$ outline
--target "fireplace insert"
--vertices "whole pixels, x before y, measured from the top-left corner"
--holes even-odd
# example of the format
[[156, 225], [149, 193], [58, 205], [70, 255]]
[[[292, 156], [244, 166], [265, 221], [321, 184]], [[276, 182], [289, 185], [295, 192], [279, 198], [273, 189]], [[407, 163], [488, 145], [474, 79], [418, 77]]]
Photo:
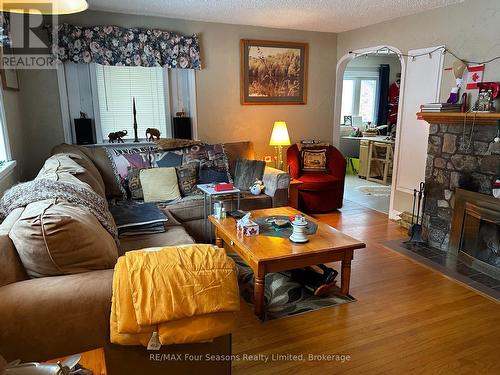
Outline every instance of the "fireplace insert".
[[458, 259], [473, 268], [500, 280], [500, 200], [488, 195], [457, 189], [455, 197], [455, 203], [450, 239], [449, 251], [457, 255]]

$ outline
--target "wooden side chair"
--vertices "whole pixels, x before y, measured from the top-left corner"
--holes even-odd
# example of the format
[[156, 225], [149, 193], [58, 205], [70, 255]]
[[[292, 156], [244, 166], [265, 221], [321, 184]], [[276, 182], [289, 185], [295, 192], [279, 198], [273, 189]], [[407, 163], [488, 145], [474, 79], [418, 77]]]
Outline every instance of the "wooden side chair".
[[[368, 153], [367, 180], [384, 184], [388, 184], [389, 173], [392, 169], [393, 163], [393, 145], [388, 143], [376, 142], [370, 142], [369, 147]], [[372, 177], [372, 166], [382, 166], [382, 168], [376, 168], [380, 171], [377, 173], [377, 177]], [[380, 172], [381, 172], [382, 176], [381, 178], [377, 178]]]

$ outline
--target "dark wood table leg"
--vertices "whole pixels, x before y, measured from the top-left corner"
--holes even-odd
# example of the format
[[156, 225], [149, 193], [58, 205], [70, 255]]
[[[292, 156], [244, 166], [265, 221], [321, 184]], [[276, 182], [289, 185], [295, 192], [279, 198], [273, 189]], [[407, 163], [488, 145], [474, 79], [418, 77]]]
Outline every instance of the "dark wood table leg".
[[265, 281], [265, 277], [259, 277], [255, 276], [254, 281], [254, 297], [255, 307], [254, 311], [256, 316], [257, 315], [259, 318], [263, 318], [264, 310], [264, 299]]
[[341, 263], [342, 264], [341, 273], [341, 293], [347, 295], [349, 292], [350, 277], [351, 271], [351, 263], [353, 256], [353, 252], [351, 251], [347, 251]]

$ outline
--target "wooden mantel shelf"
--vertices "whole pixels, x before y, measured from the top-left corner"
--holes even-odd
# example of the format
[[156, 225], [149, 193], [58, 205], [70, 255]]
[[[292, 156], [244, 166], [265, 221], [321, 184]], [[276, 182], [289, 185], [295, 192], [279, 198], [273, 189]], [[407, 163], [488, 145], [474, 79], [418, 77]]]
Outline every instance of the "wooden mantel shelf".
[[496, 125], [498, 124], [498, 120], [500, 120], [500, 113], [479, 113], [471, 112], [467, 113], [455, 112], [444, 112], [446, 113], [439, 112], [435, 113], [423, 112], [419, 112], [416, 114], [418, 119], [424, 120], [431, 124], [464, 124], [464, 122], [467, 124]]

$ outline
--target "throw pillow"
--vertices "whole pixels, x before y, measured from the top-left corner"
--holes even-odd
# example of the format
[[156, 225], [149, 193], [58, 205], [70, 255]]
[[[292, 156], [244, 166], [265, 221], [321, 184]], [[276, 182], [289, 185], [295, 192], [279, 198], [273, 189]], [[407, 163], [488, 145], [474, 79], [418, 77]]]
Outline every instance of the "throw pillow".
[[197, 194], [199, 191], [196, 186], [197, 184], [198, 170], [199, 166], [198, 163], [190, 163], [183, 165], [176, 168], [177, 175], [180, 192], [182, 196], [188, 196]]
[[239, 189], [244, 191], [248, 191], [251, 185], [257, 180], [262, 180], [264, 172], [265, 166], [265, 161], [256, 160], [238, 159], [236, 163], [234, 179], [234, 185]]
[[176, 151], [178, 152], [173, 151], [165, 152], [161, 151], [156, 154], [156, 166], [161, 167], [177, 167], [181, 165], [182, 165], [183, 160], [183, 156], [181, 151]]
[[143, 199], [143, 193], [142, 186], [140, 180], [140, 173], [141, 169], [133, 168], [129, 168], [128, 173], [128, 190], [130, 193], [130, 198], [133, 199]]
[[181, 197], [179, 190], [176, 171], [176, 168], [152, 168], [150, 169], [142, 169], [140, 172], [140, 180], [142, 187], [144, 199], [145, 202], [157, 202], [174, 200]]
[[190, 162], [196, 161], [200, 163], [198, 183], [202, 184], [218, 182], [233, 182], [229, 173], [228, 160], [222, 144], [209, 145], [203, 144], [192, 146], [183, 150], [184, 155], [183, 164], [186, 164]]
[[112, 162], [113, 169], [115, 173], [116, 179], [121, 189], [123, 197], [126, 198], [126, 190], [128, 187], [128, 171], [132, 168], [140, 169], [153, 167], [158, 150], [156, 146], [105, 146], [106, 152], [109, 158]]
[[302, 172], [327, 172], [326, 165], [326, 155], [327, 149], [306, 149], [302, 151], [302, 158], [301, 156], [302, 164]]

